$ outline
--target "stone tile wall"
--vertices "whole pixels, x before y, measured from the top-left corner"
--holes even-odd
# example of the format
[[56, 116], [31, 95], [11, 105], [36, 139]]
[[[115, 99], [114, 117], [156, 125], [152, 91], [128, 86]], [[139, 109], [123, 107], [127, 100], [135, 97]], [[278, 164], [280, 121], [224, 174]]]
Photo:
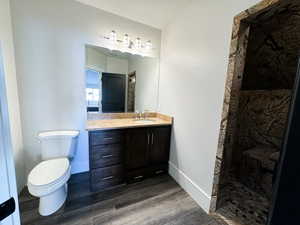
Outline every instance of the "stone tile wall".
[[233, 153], [233, 162], [238, 165], [242, 158], [243, 152], [251, 148], [259, 146], [264, 146], [280, 151], [283, 138], [286, 126], [291, 98], [291, 90], [258, 90], [253, 91], [240, 91], [240, 99], [239, 103], [236, 138], [236, 144]]
[[278, 157], [279, 156], [286, 128], [289, 109], [291, 101], [291, 90], [250, 90], [246, 91], [241, 91], [240, 95], [238, 115], [236, 134], [237, 136], [233, 151], [232, 169], [240, 182], [241, 182], [251, 189], [268, 198], [271, 198], [273, 177], [276, 172], [276, 165], [279, 159], [272, 159], [272, 156], [277, 153]]
[[271, 90], [278, 89], [292, 89], [298, 62], [300, 45], [300, 6], [295, 4], [288, 4], [283, 7], [273, 16], [264, 18], [251, 22], [251, 26], [246, 59], [245, 69], [242, 88], [246, 90], [263, 90], [267, 89]]

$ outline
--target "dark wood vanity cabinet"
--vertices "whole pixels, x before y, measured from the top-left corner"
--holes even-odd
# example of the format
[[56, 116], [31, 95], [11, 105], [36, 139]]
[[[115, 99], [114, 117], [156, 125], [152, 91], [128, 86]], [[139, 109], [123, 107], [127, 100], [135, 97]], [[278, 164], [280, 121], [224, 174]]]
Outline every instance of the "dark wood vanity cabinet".
[[171, 126], [161, 126], [159, 127], [133, 128], [120, 130], [94, 131], [89, 131], [89, 152], [90, 174], [90, 183], [92, 191], [96, 191], [121, 184], [127, 182], [131, 182], [138, 181], [147, 177], [167, 172], [169, 156], [170, 144]]
[[165, 126], [163, 127], [144, 128], [138, 129], [131, 129], [127, 131], [126, 136], [126, 155], [125, 159], [126, 175], [126, 179], [128, 182], [132, 182], [140, 180], [146, 177], [162, 173], [167, 172], [168, 166], [170, 144], [171, 126]]
[[90, 186], [92, 191], [95, 191], [124, 183], [124, 132], [120, 130], [112, 131], [95, 131], [89, 132], [89, 153], [90, 175]]
[[160, 164], [164, 163], [168, 163], [169, 159], [170, 141], [171, 131], [170, 127], [160, 127], [151, 129], [152, 130], [151, 141], [151, 147], [149, 156], [149, 160], [152, 165]]
[[149, 140], [150, 140], [149, 133], [150, 128], [138, 128], [134, 129], [128, 129], [126, 133], [126, 156], [125, 161], [126, 169], [129, 170], [133, 170], [146, 167], [148, 163], [149, 147], [150, 149]]

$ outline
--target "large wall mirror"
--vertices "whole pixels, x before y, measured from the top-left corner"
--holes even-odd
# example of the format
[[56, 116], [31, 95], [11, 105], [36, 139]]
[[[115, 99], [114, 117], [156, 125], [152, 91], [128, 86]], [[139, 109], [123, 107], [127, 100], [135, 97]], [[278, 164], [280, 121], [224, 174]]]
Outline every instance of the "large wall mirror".
[[159, 59], [157, 58], [145, 57], [108, 49], [96, 46], [86, 45], [86, 63], [85, 67], [86, 81], [86, 98], [87, 112], [94, 113], [112, 113], [152, 111], [157, 111], [157, 107], [159, 76]]

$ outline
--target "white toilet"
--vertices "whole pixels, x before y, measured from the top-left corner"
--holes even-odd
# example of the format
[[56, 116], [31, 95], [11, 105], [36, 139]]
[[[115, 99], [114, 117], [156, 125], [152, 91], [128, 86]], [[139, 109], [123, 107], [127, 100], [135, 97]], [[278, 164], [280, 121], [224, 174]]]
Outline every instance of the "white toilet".
[[63, 205], [67, 197], [67, 181], [69, 180], [71, 173], [71, 161], [75, 154], [79, 131], [46, 131], [38, 134], [38, 138], [41, 143], [41, 150], [42, 162], [33, 168], [28, 177], [27, 183], [30, 194], [40, 198], [39, 207], [39, 212], [43, 217], [54, 213]]

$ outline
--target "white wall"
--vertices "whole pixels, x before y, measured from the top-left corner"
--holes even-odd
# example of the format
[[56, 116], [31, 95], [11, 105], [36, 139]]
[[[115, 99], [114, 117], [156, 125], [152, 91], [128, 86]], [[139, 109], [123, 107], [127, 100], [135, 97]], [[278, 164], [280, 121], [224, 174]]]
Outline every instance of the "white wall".
[[107, 70], [106, 72], [112, 73], [125, 74], [125, 76], [128, 72], [128, 61], [127, 59], [123, 59], [114, 57], [107, 57]]
[[130, 56], [129, 59], [129, 73], [136, 71], [136, 76], [135, 99], [135, 109], [141, 111], [148, 110], [153, 111], [157, 111], [158, 97], [159, 73], [159, 59], [155, 58], [142, 57], [138, 56]]
[[[140, 36], [141, 38], [153, 40], [155, 46], [160, 46], [161, 31], [155, 29], [82, 4], [72, 0], [29, 0], [25, 1], [11, 0], [15, 39], [17, 67], [17, 73], [20, 95], [25, 152], [27, 173], [40, 161], [39, 146], [35, 138], [38, 131], [56, 129], [80, 129], [80, 133], [78, 151], [73, 163], [73, 173], [88, 170], [88, 138], [85, 126], [87, 115], [85, 101], [85, 44], [102, 46], [101, 37], [113, 30], [123, 33], [129, 33], [134, 37]], [[159, 54], [158, 48], [155, 54]]]
[[110, 73], [114, 73], [127, 74], [128, 72], [128, 60], [129, 59], [110, 56], [108, 56], [101, 52], [101, 51], [87, 45], [86, 50], [86, 67], [97, 71], [101, 71]]
[[258, 0], [241, 0], [215, 1], [209, 0], [203, 1], [193, 0], [167, 28], [163, 30], [161, 56], [161, 70], [159, 106], [160, 111], [174, 116], [174, 129], [172, 137], [170, 172], [204, 209], [208, 210], [212, 190], [213, 176], [221, 116], [230, 41], [233, 21], [233, 16], [257, 3]]
[[86, 67], [90, 69], [92, 69], [98, 71], [106, 71], [107, 63], [107, 59], [106, 55], [103, 54], [95, 49], [90, 47], [86, 47]]
[[11, 22], [10, 7], [9, 0], [0, 0], [0, 45], [2, 46], [6, 84], [8, 102], [9, 118], [10, 116], [11, 135], [13, 148], [13, 152], [16, 170], [17, 181], [18, 191], [20, 192], [26, 181], [24, 170], [23, 145], [22, 135], [18, 94], [16, 75], [15, 62], [14, 48], [12, 31]]

